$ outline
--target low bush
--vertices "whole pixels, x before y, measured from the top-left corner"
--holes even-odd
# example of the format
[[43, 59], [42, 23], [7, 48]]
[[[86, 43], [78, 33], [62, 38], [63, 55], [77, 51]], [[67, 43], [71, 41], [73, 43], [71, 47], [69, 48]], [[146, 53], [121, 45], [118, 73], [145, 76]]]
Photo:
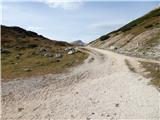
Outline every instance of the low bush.
[[101, 42], [102, 41], [106, 40], [110, 38], [111, 37], [107, 34], [108, 35], [104, 35], [100, 37]]

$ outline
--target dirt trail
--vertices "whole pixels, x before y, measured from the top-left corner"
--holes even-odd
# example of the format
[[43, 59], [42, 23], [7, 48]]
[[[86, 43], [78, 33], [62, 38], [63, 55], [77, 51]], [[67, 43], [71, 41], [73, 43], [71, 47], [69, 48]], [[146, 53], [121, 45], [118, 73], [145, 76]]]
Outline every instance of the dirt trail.
[[2, 83], [2, 97], [3, 99], [2, 104], [3, 114], [2, 116], [4, 120], [46, 120], [69, 119], [88, 119], [86, 120], [95, 119], [128, 119], [126, 120], [134, 119], [138, 119], [157, 120], [160, 118], [159, 103], [159, 92], [153, 87], [148, 85], [149, 78], [147, 79], [138, 74], [131, 72], [125, 62], [126, 59], [133, 63], [133, 64], [138, 65], [137, 59], [135, 59], [107, 51], [89, 47], [88, 46], [86, 51], [90, 53], [90, 57], [85, 61], [85, 63], [69, 70], [67, 73], [56, 75], [50, 75], [35, 77], [12, 81], [7, 83]]

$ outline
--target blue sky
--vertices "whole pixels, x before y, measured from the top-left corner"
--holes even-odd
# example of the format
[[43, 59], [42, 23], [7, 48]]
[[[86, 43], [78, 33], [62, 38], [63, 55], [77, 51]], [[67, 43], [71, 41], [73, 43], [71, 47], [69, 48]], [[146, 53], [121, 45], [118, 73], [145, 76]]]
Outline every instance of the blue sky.
[[90, 42], [98, 37], [116, 29], [137, 18], [143, 15], [157, 6], [159, 0], [151, 0], [146, 1], [142, 0], [141, 2], [135, 1], [107, 1], [85, 1], [79, 0], [76, 2], [72, 0], [70, 2], [64, 0], [60, 1], [52, 0], [24, 0], [26, 1], [20, 0], [4, 0], [2, 6], [2, 24], [10, 26], [19, 26], [25, 28], [25, 29], [34, 31], [47, 37], [54, 40], [61, 40], [70, 42], [76, 40], [82, 40], [86, 42]]

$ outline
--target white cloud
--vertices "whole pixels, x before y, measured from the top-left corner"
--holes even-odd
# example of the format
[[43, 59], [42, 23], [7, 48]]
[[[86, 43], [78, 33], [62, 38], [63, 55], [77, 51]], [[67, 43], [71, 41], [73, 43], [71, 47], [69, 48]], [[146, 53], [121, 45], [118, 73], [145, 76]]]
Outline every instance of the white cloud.
[[95, 23], [91, 24], [86, 28], [91, 29], [105, 29], [109, 28], [116, 27], [124, 25], [124, 23], [118, 23], [112, 24], [114, 23], [109, 23], [103, 22], [105, 23], [102, 22], [100, 23]]
[[62, 8], [66, 10], [72, 10], [80, 8], [83, 4], [85, 2], [101, 2], [99, 1], [103, 2], [101, 1], [106, 2], [112, 2], [110, 1], [114, 2], [112, 1], [119, 2], [121, 1], [125, 2], [123, 1], [131, 2], [135, 1], [133, 2], [140, 1], [156, 1], [154, 0], [2, 0], [2, 2], [40, 2], [46, 4], [50, 7], [55, 8]]
[[45, 4], [49, 6], [49, 7], [56, 8], [62, 8], [66, 10], [72, 10], [80, 8], [85, 0], [1, 0], [4, 2], [40, 2]]
[[82, 4], [82, 0], [60, 0], [62, 1], [58, 0], [44, 0], [46, 1], [42, 0], [42, 2], [46, 3], [46, 4], [50, 6], [48, 7], [57, 8], [62, 8], [66, 10], [72, 10], [80, 8]]
[[34, 26], [31, 26], [27, 27], [27, 30], [37, 31], [38, 30], [43, 30], [43, 28]]

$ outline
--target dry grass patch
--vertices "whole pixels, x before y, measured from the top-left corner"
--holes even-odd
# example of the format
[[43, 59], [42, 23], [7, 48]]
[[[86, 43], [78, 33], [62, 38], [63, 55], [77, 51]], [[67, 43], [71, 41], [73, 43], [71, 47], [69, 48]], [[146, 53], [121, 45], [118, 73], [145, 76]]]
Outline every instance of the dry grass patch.
[[59, 73], [63, 72], [68, 68], [79, 64], [83, 62], [88, 56], [88, 54], [81, 52], [80, 51], [74, 54], [70, 55], [62, 51], [59, 52], [64, 56], [62, 58], [58, 59], [57, 60], [54, 56], [52, 57], [48, 57], [37, 55], [29, 55], [29, 52], [25, 51], [24, 51], [22, 56], [18, 59], [14, 56], [16, 56], [15, 52], [10, 54], [2, 54], [2, 61], [1, 59], [2, 66], [1, 64], [2, 70], [2, 81], [6, 81], [11, 80], [15, 78], [24, 77], [28, 77], [36, 75], [42, 75], [50, 73]]
[[131, 71], [135, 73], [136, 73], [136, 70], [126, 58], [125, 61], [125, 62], [129, 69]]
[[155, 85], [156, 87], [160, 88], [160, 64], [158, 63], [143, 62], [140, 62], [142, 66], [145, 70], [144, 72], [148, 72], [147, 73], [145, 76], [145, 77], [150, 78], [151, 78], [151, 84]]

